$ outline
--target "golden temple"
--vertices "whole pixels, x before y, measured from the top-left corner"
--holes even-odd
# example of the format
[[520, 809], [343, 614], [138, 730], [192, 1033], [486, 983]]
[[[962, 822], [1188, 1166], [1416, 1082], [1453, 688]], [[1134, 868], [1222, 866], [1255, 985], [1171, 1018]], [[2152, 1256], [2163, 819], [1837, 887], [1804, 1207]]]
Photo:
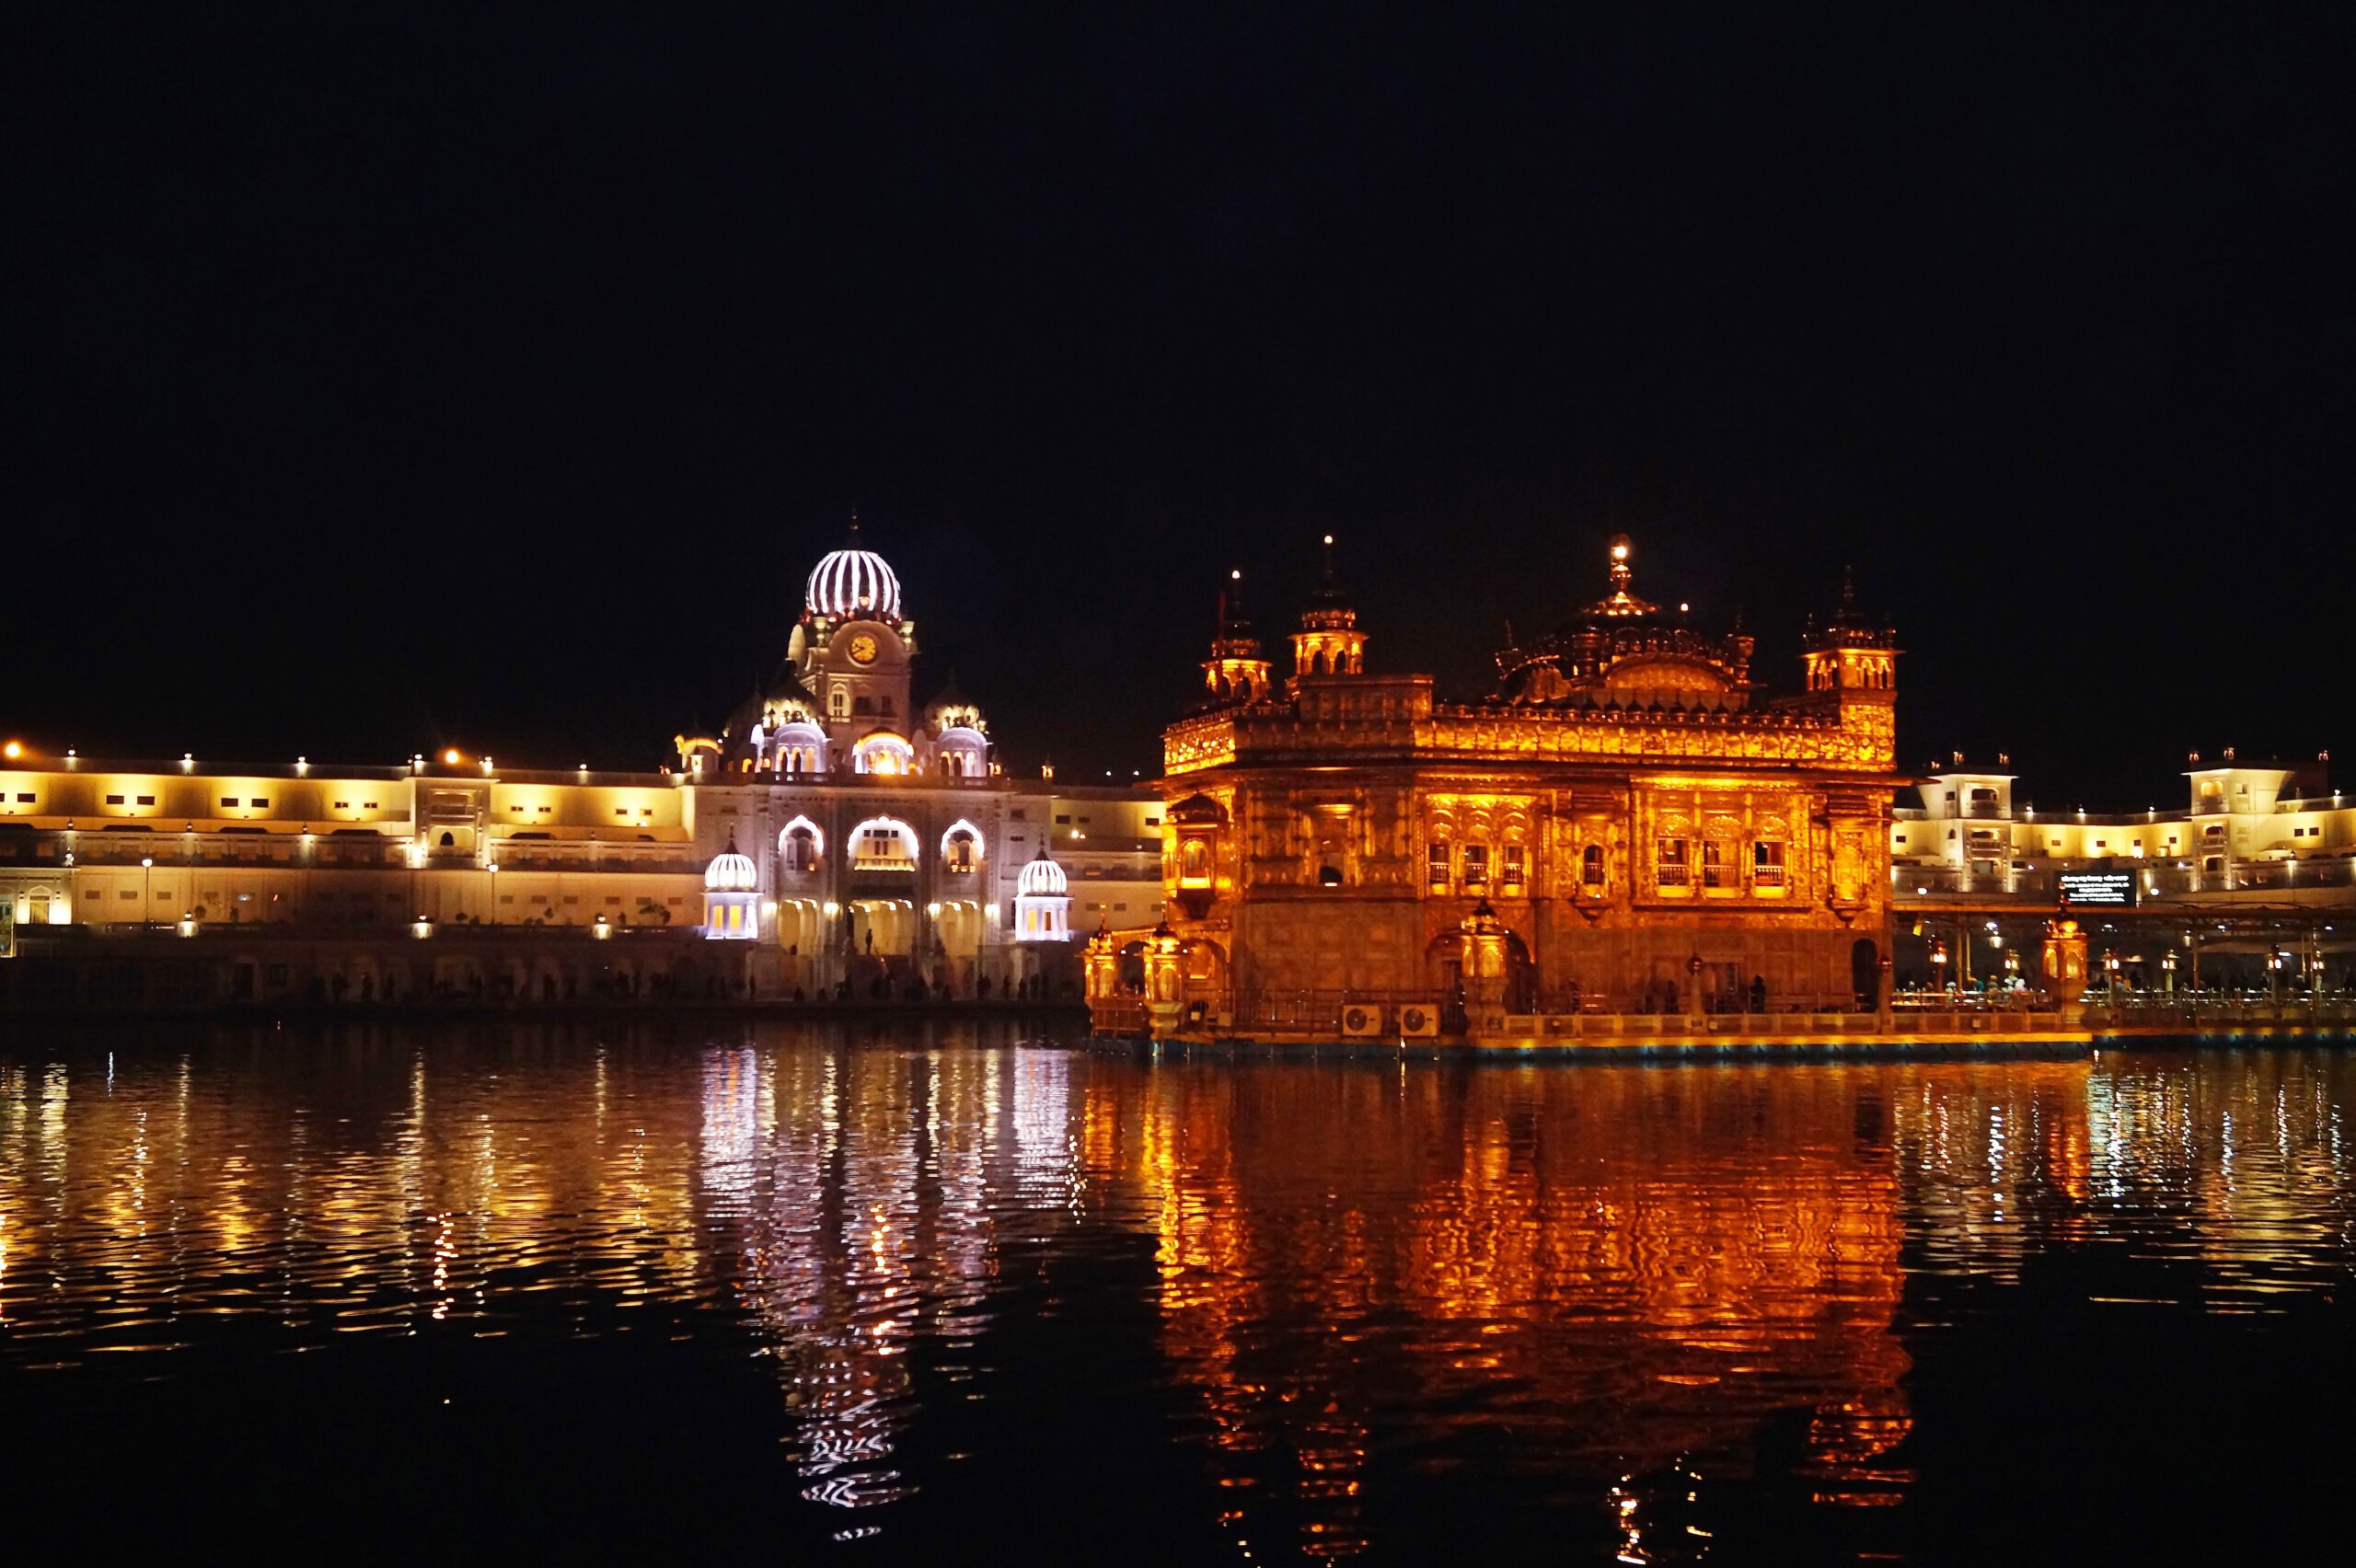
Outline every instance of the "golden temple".
[[1610, 544], [1609, 590], [1554, 634], [1499, 651], [1496, 690], [1475, 702], [1441, 700], [1429, 675], [1369, 673], [1364, 631], [1331, 566], [1293, 638], [1293, 674], [1279, 684], [1231, 584], [1205, 673], [1204, 705], [1165, 730], [1164, 931], [1123, 957], [1104, 942], [1091, 956], [1091, 993], [1110, 1016], [1126, 990], [1191, 1020], [1242, 1025], [1284, 1015], [1327, 1031], [1496, 1033], [1508, 1015], [1870, 1009], [1882, 1006], [1890, 928], [1889, 823], [1900, 776], [1893, 772], [1894, 632], [1861, 616], [1845, 586], [1838, 610], [1805, 635], [1800, 690], [1768, 698], [1750, 677], [1754, 640], [1739, 628], [1713, 635], [1634, 593], [1633, 544], [1623, 535]]

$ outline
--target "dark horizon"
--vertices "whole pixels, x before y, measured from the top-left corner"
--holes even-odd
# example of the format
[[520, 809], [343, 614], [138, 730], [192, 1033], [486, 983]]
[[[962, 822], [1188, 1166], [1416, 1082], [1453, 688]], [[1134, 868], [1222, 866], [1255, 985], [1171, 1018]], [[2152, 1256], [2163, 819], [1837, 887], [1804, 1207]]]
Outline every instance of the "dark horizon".
[[16, 25], [5, 389], [18, 640], [0, 729], [82, 753], [369, 760], [455, 744], [536, 766], [654, 766], [778, 668], [807, 571], [854, 513], [902, 578], [923, 651], [919, 689], [955, 678], [986, 709], [1009, 770], [1081, 783], [1156, 771], [1159, 727], [1190, 703], [1219, 583], [1241, 566], [1262, 640], [1280, 649], [1333, 531], [1380, 670], [1432, 672], [1451, 697], [1482, 695], [1504, 621], [1540, 630], [1601, 593], [1605, 539], [1634, 536], [1638, 591], [1717, 626], [1740, 608], [1771, 693], [1796, 689], [1799, 630], [1855, 568], [1861, 606], [1899, 629], [1900, 763], [2008, 753], [2031, 801], [2108, 811], [2166, 803], [2188, 751], [2299, 761], [2353, 741], [2316, 696], [2335, 654], [2350, 329], [2344, 293], [2351, 17], [2141, 16], [2133, 25], [1993, 7], [1961, 15], [1481, 17], [1208, 7], [1024, 17], [948, 5], [911, 12], [477, 15], [445, 29], [405, 17], [58, 14]]

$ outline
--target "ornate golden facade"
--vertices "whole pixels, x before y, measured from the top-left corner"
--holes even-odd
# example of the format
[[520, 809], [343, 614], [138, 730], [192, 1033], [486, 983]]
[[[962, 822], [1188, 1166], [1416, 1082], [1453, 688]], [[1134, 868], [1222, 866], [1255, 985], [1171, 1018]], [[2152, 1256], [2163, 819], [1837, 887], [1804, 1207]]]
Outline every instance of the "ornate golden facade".
[[1807, 634], [1800, 693], [1762, 702], [1749, 674], [1751, 638], [1707, 635], [1632, 594], [1627, 540], [1612, 544], [1611, 591], [1557, 635], [1498, 653], [1499, 689], [1482, 702], [1442, 701], [1430, 676], [1362, 674], [1364, 636], [1329, 576], [1295, 643], [1313, 652], [1283, 686], [1238, 676], [1259, 663], [1258, 644], [1231, 596], [1205, 675], [1210, 703], [1165, 732], [1165, 891], [1183, 997], [1241, 1023], [1291, 1011], [1332, 1028], [1312, 999], [1429, 997], [1443, 1004], [1465, 986], [1469, 924], [1494, 912], [1506, 952], [1500, 1004], [1507, 1013], [1875, 1006], [1888, 944], [1896, 644], [1891, 633], [1861, 618], [1845, 591], [1840, 613]]

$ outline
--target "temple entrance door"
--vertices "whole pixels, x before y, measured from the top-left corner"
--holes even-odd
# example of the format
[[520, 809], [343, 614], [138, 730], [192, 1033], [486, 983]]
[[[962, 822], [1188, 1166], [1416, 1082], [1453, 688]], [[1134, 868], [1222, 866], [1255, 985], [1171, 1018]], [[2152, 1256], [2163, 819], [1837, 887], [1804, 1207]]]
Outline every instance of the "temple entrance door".
[[1880, 999], [1880, 951], [1877, 944], [1870, 938], [1859, 938], [1852, 945], [1852, 982], [1858, 1007], [1865, 1011], [1878, 1009]]
[[1705, 1010], [1715, 1012], [1739, 1012], [1748, 1005], [1745, 991], [1747, 981], [1739, 963], [1714, 962], [1706, 964], [1703, 975]]
[[1508, 1013], [1528, 1014], [1539, 1010], [1537, 971], [1527, 946], [1518, 934], [1509, 932], [1507, 936], [1507, 981], [1505, 993], [1505, 1008]]

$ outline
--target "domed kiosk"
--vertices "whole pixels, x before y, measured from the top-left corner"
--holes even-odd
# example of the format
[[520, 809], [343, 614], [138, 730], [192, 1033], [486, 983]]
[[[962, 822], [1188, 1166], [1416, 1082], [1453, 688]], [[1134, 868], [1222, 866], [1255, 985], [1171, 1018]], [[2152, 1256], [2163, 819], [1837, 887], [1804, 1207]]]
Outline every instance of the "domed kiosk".
[[732, 836], [724, 851], [711, 859], [705, 872], [705, 936], [717, 940], [756, 940], [758, 936], [758, 869], [750, 858], [739, 852]]
[[1069, 902], [1067, 875], [1043, 845], [1035, 857], [1024, 865], [1020, 875], [1015, 907], [1015, 940], [1023, 942], [1068, 942], [1071, 936], [1068, 921]]

